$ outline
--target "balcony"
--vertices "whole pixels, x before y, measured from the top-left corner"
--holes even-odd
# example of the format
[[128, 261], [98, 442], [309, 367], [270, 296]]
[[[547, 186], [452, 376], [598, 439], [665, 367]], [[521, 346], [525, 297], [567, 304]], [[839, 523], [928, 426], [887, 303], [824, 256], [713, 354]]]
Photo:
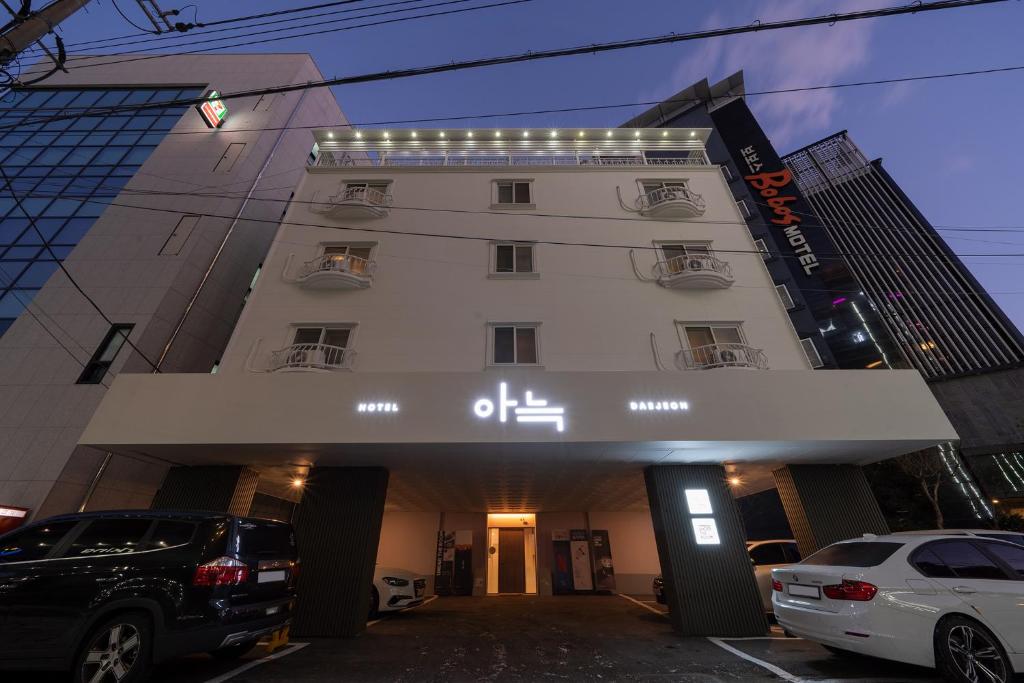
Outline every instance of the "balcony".
[[326, 254], [303, 264], [295, 281], [301, 286], [308, 289], [361, 289], [370, 287], [376, 262], [349, 254]]
[[655, 189], [640, 196], [636, 202], [636, 209], [641, 215], [660, 218], [677, 219], [693, 218], [703, 215], [706, 209], [706, 204], [702, 196], [685, 187], [679, 186], [669, 186]]
[[371, 188], [360, 186], [344, 188], [339, 194], [330, 196], [320, 201], [315, 193], [312, 199], [311, 210], [316, 213], [336, 218], [373, 218], [386, 216], [392, 204], [392, 197], [390, 193]]
[[272, 352], [270, 370], [280, 372], [305, 371], [329, 371], [350, 369], [355, 355], [354, 351], [341, 347], [322, 344], [309, 343], [311, 344], [294, 344], [279, 350]]
[[675, 359], [677, 367], [682, 370], [701, 370], [719, 368], [748, 368], [764, 370], [768, 369], [767, 359], [763, 350], [737, 343], [716, 343], [688, 349], [683, 349], [677, 353]]
[[731, 267], [728, 263], [709, 254], [684, 254], [656, 263], [655, 270], [658, 283], [667, 288], [678, 289], [702, 289], [729, 288], [734, 282]]

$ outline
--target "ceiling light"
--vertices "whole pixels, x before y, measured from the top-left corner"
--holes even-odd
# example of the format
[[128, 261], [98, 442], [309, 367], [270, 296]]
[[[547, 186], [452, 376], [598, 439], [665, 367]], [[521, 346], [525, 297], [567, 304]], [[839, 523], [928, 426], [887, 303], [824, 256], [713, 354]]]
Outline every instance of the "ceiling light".
[[294, 478], [291, 483], [294, 488], [301, 488], [304, 484], [304, 480], [300, 478]]
[[738, 476], [733, 476], [728, 479], [730, 485], [735, 486], [739, 486], [742, 482], [741, 478]]

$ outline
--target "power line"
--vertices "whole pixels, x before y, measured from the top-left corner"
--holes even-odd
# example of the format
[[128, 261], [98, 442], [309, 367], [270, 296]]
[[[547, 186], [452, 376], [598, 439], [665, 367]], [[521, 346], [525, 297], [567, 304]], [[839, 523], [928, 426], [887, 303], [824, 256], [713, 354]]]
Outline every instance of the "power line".
[[157, 34], [157, 32], [152, 30], [147, 30], [134, 23], [120, 8], [117, 3], [117, 0], [111, 0], [111, 4], [120, 16], [129, 24], [136, 29], [145, 33], [152, 34]]
[[[38, 227], [34, 216], [23, 207], [21, 200], [15, 192], [10, 180], [5, 170], [0, 165], [0, 176], [19, 210], [29, 221], [30, 225], [43, 243], [45, 249], [74, 287], [91, 305], [109, 325], [114, 326], [113, 322], [102, 310], [99, 306], [81, 287], [68, 271], [63, 262], [53, 251], [48, 241]], [[125, 342], [144, 360], [153, 368], [154, 372], [160, 372], [159, 368], [131, 341], [128, 335], [124, 335]]]
[[[536, 51], [422, 67], [417, 67], [328, 79], [320, 81], [224, 94], [222, 100], [264, 94], [277, 94], [313, 88], [374, 82], [493, 66], [519, 63], [577, 55], [601, 53], [635, 48], [678, 43], [754, 32], [852, 21], [974, 6], [1002, 2], [1007, 0], [941, 0], [925, 4], [918, 2], [907, 5], [845, 13], [745, 25], [677, 34], [670, 34], [639, 39], [599, 43], [589, 45], [540, 51]], [[77, 68], [158, 58], [163, 55], [155, 55], [126, 60], [81, 66]], [[200, 104], [201, 97], [162, 104]], [[267, 39], [220, 47], [250, 46], [276, 39]], [[305, 33], [304, 38], [337, 29]], [[447, 11], [451, 13], [470, 11], [474, 8]], [[506, 0], [507, 5], [526, 0]], [[122, 110], [113, 106], [111, 113]], [[133, 105], [140, 108], [147, 105]]]

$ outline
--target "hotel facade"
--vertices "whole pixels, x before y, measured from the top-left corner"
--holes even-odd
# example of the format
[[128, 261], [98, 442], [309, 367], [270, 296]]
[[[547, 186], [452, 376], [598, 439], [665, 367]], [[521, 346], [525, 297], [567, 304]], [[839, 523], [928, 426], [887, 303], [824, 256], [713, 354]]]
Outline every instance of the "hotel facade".
[[663, 574], [674, 626], [683, 634], [756, 635], [767, 629], [734, 496], [777, 485], [802, 553], [865, 532], [887, 530], [859, 465], [958, 439], [917, 371], [813, 370], [820, 360], [794, 325], [721, 167], [707, 157], [708, 127], [587, 129], [361, 130], [338, 126], [314, 130], [309, 158], [236, 325], [213, 373], [119, 374], [79, 440], [85, 448], [171, 465], [151, 505], [229, 510], [248, 515], [258, 491], [290, 492], [303, 563], [303, 590], [293, 631], [313, 635], [351, 635], [364, 628], [373, 564], [404, 567], [433, 578], [436, 593], [648, 592], [653, 576]]

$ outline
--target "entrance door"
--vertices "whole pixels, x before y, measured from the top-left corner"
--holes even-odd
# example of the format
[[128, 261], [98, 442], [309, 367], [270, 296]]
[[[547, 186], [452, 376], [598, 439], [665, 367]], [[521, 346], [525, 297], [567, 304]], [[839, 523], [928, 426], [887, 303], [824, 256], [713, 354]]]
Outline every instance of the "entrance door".
[[498, 593], [522, 593], [526, 592], [525, 576], [524, 530], [520, 528], [500, 528], [499, 533], [498, 556], [499, 565], [498, 580]]

